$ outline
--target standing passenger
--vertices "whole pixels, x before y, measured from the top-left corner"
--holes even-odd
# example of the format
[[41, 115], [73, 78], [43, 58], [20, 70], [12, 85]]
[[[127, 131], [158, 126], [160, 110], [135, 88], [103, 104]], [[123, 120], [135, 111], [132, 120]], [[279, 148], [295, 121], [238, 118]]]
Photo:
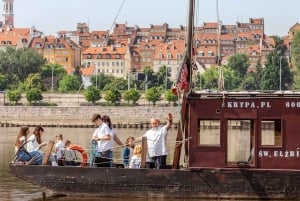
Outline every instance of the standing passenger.
[[152, 128], [145, 133], [142, 137], [137, 138], [137, 141], [141, 141], [143, 137], [147, 137], [148, 154], [151, 159], [154, 163], [154, 167], [157, 169], [165, 169], [166, 167], [166, 159], [168, 154], [167, 149], [167, 140], [168, 130], [170, 127], [172, 123], [172, 114], [169, 113], [168, 116], [167, 120], [167, 124], [163, 126], [160, 125], [160, 120], [156, 118], [151, 118], [151, 124]]
[[94, 114], [92, 117], [92, 122], [98, 127], [95, 131], [93, 135], [92, 140], [96, 141], [98, 146], [98, 155], [95, 159], [95, 162], [98, 167], [109, 167], [111, 166], [112, 144], [112, 135], [110, 129], [107, 124], [103, 123], [102, 119], [100, 114]]
[[56, 144], [54, 146], [55, 152], [54, 150], [56, 157], [57, 163], [59, 166], [63, 166], [64, 165], [63, 161], [62, 150], [64, 149], [65, 145], [63, 141], [63, 137], [62, 134], [57, 134], [56, 137]]

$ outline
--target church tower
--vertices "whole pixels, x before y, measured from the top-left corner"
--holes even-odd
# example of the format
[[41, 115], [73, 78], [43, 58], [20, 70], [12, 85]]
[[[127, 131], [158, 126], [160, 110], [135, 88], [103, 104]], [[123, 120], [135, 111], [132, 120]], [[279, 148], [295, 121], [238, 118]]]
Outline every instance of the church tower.
[[2, 27], [5, 29], [10, 29], [14, 28], [14, 19], [13, 6], [14, 0], [3, 0], [3, 5], [2, 22]]

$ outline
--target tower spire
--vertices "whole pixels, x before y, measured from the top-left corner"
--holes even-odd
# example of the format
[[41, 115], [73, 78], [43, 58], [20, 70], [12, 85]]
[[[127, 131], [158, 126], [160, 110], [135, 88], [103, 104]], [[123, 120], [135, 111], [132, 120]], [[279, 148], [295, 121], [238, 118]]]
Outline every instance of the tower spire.
[[2, 27], [5, 29], [10, 29], [14, 28], [14, 17], [13, 6], [14, 0], [3, 0], [3, 5], [2, 22]]

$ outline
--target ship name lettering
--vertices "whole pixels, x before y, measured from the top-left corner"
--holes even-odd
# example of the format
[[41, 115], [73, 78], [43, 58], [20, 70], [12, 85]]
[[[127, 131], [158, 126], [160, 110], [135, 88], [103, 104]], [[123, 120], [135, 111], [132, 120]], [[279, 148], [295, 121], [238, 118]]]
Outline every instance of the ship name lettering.
[[285, 104], [286, 108], [300, 108], [300, 101], [294, 102], [296, 101], [287, 101]]

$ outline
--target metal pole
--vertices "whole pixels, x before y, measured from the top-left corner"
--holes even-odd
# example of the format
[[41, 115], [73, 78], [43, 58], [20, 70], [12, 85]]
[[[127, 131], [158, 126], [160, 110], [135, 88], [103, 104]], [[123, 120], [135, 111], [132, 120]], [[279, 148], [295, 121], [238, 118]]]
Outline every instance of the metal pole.
[[128, 90], [130, 90], [130, 72], [128, 70]]
[[167, 65], [166, 67], [166, 72], [165, 85], [165, 94], [167, 90], [167, 73], [168, 75], [167, 69]]
[[278, 73], [280, 73], [279, 77], [280, 75], [280, 80], [279, 85], [280, 83], [279, 89], [281, 92], [282, 88], [282, 62], [281, 62], [283, 57], [281, 55], [280, 60], [280, 72]]
[[51, 91], [53, 92], [54, 88], [53, 84], [54, 86], [54, 80], [53, 76], [54, 72], [53, 71], [54, 71], [54, 67], [52, 64], [52, 72], [51, 83]]

